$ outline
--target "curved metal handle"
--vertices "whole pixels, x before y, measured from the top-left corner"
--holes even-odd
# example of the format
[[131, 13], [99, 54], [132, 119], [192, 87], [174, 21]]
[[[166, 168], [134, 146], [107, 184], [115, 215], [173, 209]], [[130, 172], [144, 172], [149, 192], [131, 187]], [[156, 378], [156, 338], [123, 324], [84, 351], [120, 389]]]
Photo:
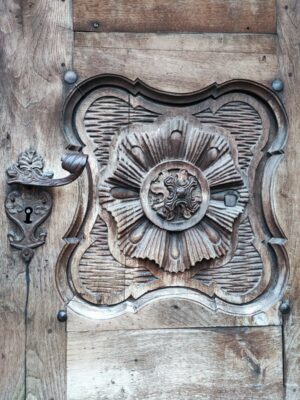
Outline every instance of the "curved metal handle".
[[9, 184], [13, 184], [17, 183], [29, 186], [50, 187], [54, 187], [66, 185], [77, 179], [83, 171], [87, 163], [88, 156], [82, 153], [72, 152], [66, 154], [62, 156], [62, 168], [70, 173], [70, 175], [64, 178], [58, 179], [53, 179], [53, 172], [44, 172], [44, 159], [37, 153], [35, 149], [31, 148], [20, 154], [17, 162], [7, 169], [6, 173], [8, 177], [7, 182]]
[[21, 256], [28, 263], [33, 256], [35, 248], [40, 246], [45, 243], [47, 231], [39, 226], [47, 219], [50, 214], [52, 206], [52, 196], [50, 192], [42, 190], [40, 187], [55, 187], [69, 184], [78, 178], [83, 171], [87, 163], [88, 156], [81, 153], [71, 152], [62, 156], [62, 168], [70, 173], [67, 177], [59, 179], [53, 179], [53, 172], [48, 172], [44, 171], [44, 159], [32, 147], [20, 154], [18, 161], [5, 171], [8, 177], [7, 184], [20, 184], [6, 195], [5, 207], [7, 215], [15, 224], [20, 229], [8, 233], [8, 238], [12, 247], [21, 250]]

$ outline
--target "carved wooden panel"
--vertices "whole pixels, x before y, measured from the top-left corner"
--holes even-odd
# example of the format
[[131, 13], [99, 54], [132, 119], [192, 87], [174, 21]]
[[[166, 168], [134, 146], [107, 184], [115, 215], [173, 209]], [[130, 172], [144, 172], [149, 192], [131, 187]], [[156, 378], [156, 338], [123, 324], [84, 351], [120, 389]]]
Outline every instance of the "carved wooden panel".
[[267, 88], [249, 81], [234, 81], [187, 95], [170, 94], [156, 91], [138, 81], [134, 82], [116, 76], [100, 76], [82, 83], [69, 97], [64, 113], [66, 134], [75, 148], [85, 147], [90, 166], [83, 193], [83, 204], [68, 235], [72, 237], [60, 258], [58, 275], [64, 283], [59, 282], [61, 288], [69, 286], [79, 300], [120, 310], [119, 303], [132, 304], [148, 292], [152, 292], [152, 299], [161, 295], [171, 296], [180, 289], [183, 296], [193, 293], [196, 300], [214, 310], [219, 309], [238, 314], [250, 313], [272, 304], [281, 298], [289, 269], [284, 248], [284, 238], [272, 209], [272, 180], [281, 157], [286, 139], [286, 117], [279, 101]]

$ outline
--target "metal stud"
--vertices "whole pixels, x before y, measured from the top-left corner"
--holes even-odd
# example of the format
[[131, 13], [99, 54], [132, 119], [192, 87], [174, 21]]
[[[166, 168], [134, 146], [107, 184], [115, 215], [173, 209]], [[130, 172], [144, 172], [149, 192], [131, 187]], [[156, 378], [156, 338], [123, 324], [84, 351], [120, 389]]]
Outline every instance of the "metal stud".
[[94, 21], [93, 23], [92, 21], [92, 26], [94, 29], [98, 29], [100, 27], [100, 23], [98, 21]]
[[285, 300], [280, 304], [279, 309], [282, 314], [286, 314], [290, 313], [291, 307], [290, 309], [290, 304], [288, 300]]
[[277, 92], [281, 92], [283, 90], [284, 86], [284, 85], [283, 81], [279, 79], [275, 79], [272, 83], [272, 89]]
[[57, 314], [57, 317], [58, 321], [63, 322], [67, 321], [67, 312], [64, 310], [59, 310]]
[[65, 72], [64, 77], [64, 81], [69, 84], [73, 84], [77, 81], [78, 77], [75, 71], [71, 70], [69, 70]]

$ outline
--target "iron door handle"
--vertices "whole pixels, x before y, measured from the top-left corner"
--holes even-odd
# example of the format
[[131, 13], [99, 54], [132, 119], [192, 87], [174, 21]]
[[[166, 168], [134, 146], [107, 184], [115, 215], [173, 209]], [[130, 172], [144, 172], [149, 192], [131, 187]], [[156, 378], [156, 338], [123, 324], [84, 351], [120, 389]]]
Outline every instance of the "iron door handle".
[[44, 159], [32, 148], [31, 148], [21, 153], [17, 162], [8, 168], [6, 172], [8, 177], [7, 182], [9, 184], [14, 184], [16, 183], [29, 186], [50, 187], [56, 187], [66, 185], [77, 179], [83, 171], [87, 163], [88, 156], [82, 153], [69, 152], [61, 157], [62, 164], [62, 168], [70, 173], [70, 175], [64, 178], [58, 179], [53, 179], [53, 172], [44, 172]]
[[19, 155], [18, 161], [6, 170], [7, 176], [7, 183], [14, 186], [7, 196], [5, 202], [5, 208], [7, 216], [16, 226], [14, 230], [7, 233], [11, 247], [21, 250], [21, 256], [26, 262], [30, 261], [34, 254], [34, 249], [45, 243], [47, 231], [39, 226], [49, 217], [52, 207], [52, 193], [44, 189], [66, 185], [74, 181], [80, 176], [87, 164], [88, 156], [82, 153], [74, 152], [70, 152], [62, 156], [62, 168], [70, 173], [67, 177], [56, 179], [53, 178], [53, 172], [44, 171], [44, 159], [37, 153], [35, 149], [30, 148]]

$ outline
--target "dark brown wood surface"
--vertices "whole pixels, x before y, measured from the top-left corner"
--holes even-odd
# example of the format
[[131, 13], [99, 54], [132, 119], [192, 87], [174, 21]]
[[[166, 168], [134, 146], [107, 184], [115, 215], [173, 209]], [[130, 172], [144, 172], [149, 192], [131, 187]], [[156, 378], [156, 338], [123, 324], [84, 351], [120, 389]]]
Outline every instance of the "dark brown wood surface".
[[85, 0], [74, 0], [73, 6], [74, 24], [75, 31], [123, 32], [235, 32], [276, 33], [276, 21], [275, 0], [176, 0], [121, 0], [117, 1], [111, 0]]

